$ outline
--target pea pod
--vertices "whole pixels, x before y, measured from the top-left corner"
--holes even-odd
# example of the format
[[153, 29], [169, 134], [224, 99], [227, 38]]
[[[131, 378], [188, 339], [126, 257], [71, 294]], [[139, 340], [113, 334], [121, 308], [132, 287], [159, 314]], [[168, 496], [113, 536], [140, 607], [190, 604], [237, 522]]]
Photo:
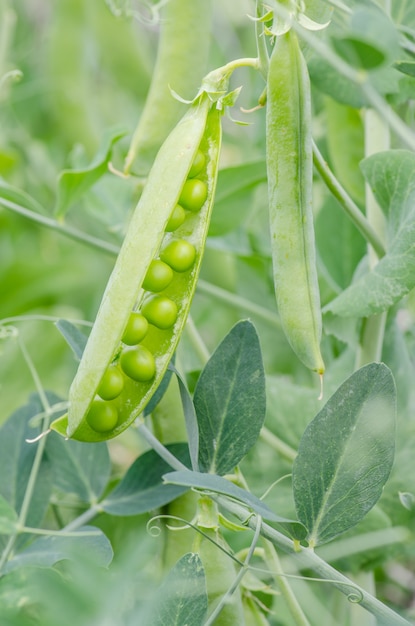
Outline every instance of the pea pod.
[[183, 98], [189, 98], [199, 86], [206, 68], [211, 36], [210, 24], [212, 11], [211, 0], [169, 0], [161, 13], [161, 30], [156, 62], [153, 69], [150, 89], [136, 129], [133, 136], [125, 164], [125, 173], [129, 172], [133, 164], [141, 172], [147, 172], [158, 150], [165, 138], [183, 114], [183, 104], [171, 95], [170, 86]]
[[324, 366], [320, 351], [320, 344], [322, 328], [319, 290], [317, 278], [312, 207], [312, 181], [313, 173], [312, 152], [310, 84], [306, 63], [300, 49], [296, 34], [292, 30], [278, 36], [270, 59], [267, 90], [267, 165], [271, 240], [275, 289], [281, 324], [289, 342], [300, 360], [309, 368], [323, 374]]
[[[156, 158], [143, 193], [133, 215], [124, 241], [104, 294], [98, 313], [69, 393], [69, 411], [50, 426], [64, 436], [83, 441], [102, 441], [116, 436], [126, 429], [141, 412], [157, 388], [172, 357], [186, 321], [200, 268], [215, 190], [221, 137], [220, 112], [211, 102], [206, 94], [201, 94], [163, 144]], [[206, 197], [197, 209], [193, 206], [185, 212], [185, 220], [174, 230], [168, 227], [193, 164], [199, 157], [199, 152], [203, 153], [203, 166], [196, 177], [206, 188]], [[105, 387], [104, 380], [113, 369], [122, 374], [123, 381], [119, 395], [105, 403], [98, 393]], [[172, 279], [162, 285], [154, 271], [155, 261], [159, 260], [172, 269]], [[144, 281], [155, 293], [142, 288]], [[100, 409], [103, 415], [103, 426], [99, 419]]]

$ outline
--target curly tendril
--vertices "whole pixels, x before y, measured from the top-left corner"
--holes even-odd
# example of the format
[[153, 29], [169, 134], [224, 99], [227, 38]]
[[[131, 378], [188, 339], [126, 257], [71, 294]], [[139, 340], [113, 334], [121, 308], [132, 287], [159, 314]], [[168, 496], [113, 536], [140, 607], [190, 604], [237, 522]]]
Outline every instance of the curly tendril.
[[[184, 530], [190, 527], [197, 532], [223, 552], [240, 566], [245, 565], [237, 557], [220, 545], [210, 537], [194, 523], [177, 516], [171, 515], [157, 515], [150, 519], [147, 525], [147, 530], [152, 536], [157, 537], [161, 532], [160, 527], [153, 524], [157, 521], [168, 519], [178, 521], [184, 525], [180, 527], [168, 527], [172, 530]], [[154, 529], [158, 529], [158, 533], [154, 534]]]

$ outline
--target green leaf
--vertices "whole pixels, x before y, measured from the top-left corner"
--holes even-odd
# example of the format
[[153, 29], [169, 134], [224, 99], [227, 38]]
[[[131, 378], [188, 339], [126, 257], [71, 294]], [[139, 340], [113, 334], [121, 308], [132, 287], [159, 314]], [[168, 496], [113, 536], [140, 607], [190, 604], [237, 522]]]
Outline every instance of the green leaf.
[[16, 530], [16, 526], [18, 519], [17, 513], [10, 505], [4, 497], [0, 495], [0, 534], [11, 534]]
[[[325, 58], [312, 58], [308, 66], [312, 83], [323, 93], [328, 95], [341, 104], [348, 105], [355, 108], [361, 108], [369, 104], [358, 85], [352, 82], [341, 74]], [[370, 83], [380, 94], [385, 95], [395, 94], [399, 92], [399, 84], [400, 74], [392, 67], [387, 65], [377, 69], [373, 70], [370, 75]]]
[[372, 70], [384, 64], [389, 63], [400, 53], [398, 33], [392, 21], [377, 6], [358, 8], [353, 12], [348, 29], [339, 36], [332, 39], [333, 46], [339, 55], [343, 57], [349, 64], [360, 69]]
[[75, 325], [70, 322], [63, 319], [56, 322], [56, 326], [68, 344], [71, 348], [75, 356], [78, 361], [81, 359], [88, 337], [78, 329]]
[[172, 361], [164, 375], [156, 391], [149, 402], [144, 409], [144, 416], [150, 415], [154, 410], [162, 399], [169, 385], [174, 369], [169, 368], [174, 366], [175, 355], [173, 355]]
[[220, 170], [218, 176], [217, 188], [215, 195], [215, 204], [208, 235], [216, 237], [234, 230], [244, 221], [251, 209], [252, 203], [252, 192], [258, 184], [266, 181], [266, 165], [264, 160], [261, 160], [228, 167]]
[[[327, 146], [331, 164], [335, 175], [355, 201], [363, 207], [365, 202], [365, 183], [363, 175], [359, 168], [359, 164], [364, 156], [364, 128], [361, 113], [350, 106], [343, 106], [331, 98], [325, 98], [325, 104], [327, 135]], [[334, 232], [342, 231], [343, 225]], [[340, 255], [335, 255], [334, 260]], [[338, 218], [338, 210], [335, 214]], [[354, 229], [354, 233], [358, 232]]]
[[46, 567], [51, 566], [64, 559], [76, 559], [80, 557], [89, 559], [93, 563], [101, 567], [107, 567], [112, 560], [113, 554], [112, 548], [108, 539], [100, 529], [90, 526], [85, 526], [78, 529], [77, 536], [53, 535], [37, 539], [27, 548], [10, 559], [5, 567], [5, 571], [9, 572], [21, 567], [28, 566], [37, 566]]
[[244, 504], [246, 506], [260, 515], [264, 519], [281, 525], [293, 538], [302, 539], [305, 537], [305, 528], [301, 523], [277, 515], [264, 503], [254, 495], [220, 476], [198, 472], [184, 470], [167, 473], [163, 477], [164, 481], [169, 484], [183, 485], [225, 495]]
[[205, 574], [201, 558], [195, 553], [187, 553], [179, 560], [169, 573], [161, 585], [151, 622], [155, 626], [202, 626], [205, 622], [208, 605]]
[[393, 66], [401, 72], [412, 77], [415, 77], [415, 62], [413, 61], [397, 61]]
[[63, 170], [60, 174], [58, 180], [57, 197], [54, 211], [57, 218], [63, 218], [69, 207], [81, 197], [84, 192], [92, 187], [104, 174], [108, 172], [108, 163], [111, 157], [113, 145], [126, 134], [126, 131], [118, 129], [109, 129], [104, 135], [99, 149], [95, 157], [89, 166], [84, 168], [69, 170]]
[[392, 150], [378, 153], [364, 160], [361, 164], [362, 171], [387, 219], [388, 238], [387, 253], [372, 270], [361, 277], [330, 303], [324, 309], [346, 317], [355, 316], [366, 317], [387, 310], [408, 293], [415, 285], [415, 248], [413, 244], [415, 236], [415, 204], [413, 200], [415, 189], [415, 154], [405, 150]]
[[25, 208], [34, 213], [45, 214], [45, 211], [39, 203], [27, 193], [0, 180], [0, 204], [4, 204], [4, 206], [16, 206]]
[[[123, 516], [141, 514], [161, 507], [175, 499], [186, 491], [188, 487], [180, 487], [163, 484], [163, 475], [172, 468], [151, 449], [136, 459], [115, 489], [101, 503], [101, 507], [107, 512], [113, 515]], [[189, 456], [187, 444], [183, 443], [178, 443], [166, 446], [174, 456], [189, 466]]]
[[[29, 443], [25, 440], [37, 437], [41, 433], [38, 425], [34, 428], [30, 426], [32, 419], [44, 410], [36, 394], [29, 397], [29, 402], [15, 411], [11, 416], [0, 428], [0, 494], [19, 515], [32, 469], [37, 447], [37, 443]], [[52, 487], [52, 477], [50, 463], [44, 458], [39, 469], [38, 479], [35, 484], [26, 519], [26, 525], [36, 527], [41, 524], [49, 504]], [[51, 405], [59, 399], [55, 396], [48, 394], [48, 400]], [[8, 539], [4, 536], [0, 536], [0, 551]], [[25, 539], [21, 538], [18, 543]]]
[[216, 350], [204, 368], [197, 384], [194, 395], [194, 404], [199, 426], [199, 468], [203, 471], [222, 475], [232, 471], [254, 444], [258, 437], [265, 418], [265, 378], [260, 345], [257, 333], [252, 323], [248, 321], [243, 321], [235, 325]]
[[332, 43], [337, 53], [351, 65], [358, 68], [363, 69], [370, 70], [384, 64], [386, 60], [386, 56], [382, 49], [372, 43], [370, 43], [358, 38], [349, 36], [350, 37], [340, 37], [333, 39]]
[[198, 424], [192, 397], [186, 384], [186, 382], [176, 368], [171, 363], [169, 366], [170, 372], [174, 372], [176, 376], [185, 420], [191, 465], [192, 469], [197, 470], [198, 466], [199, 436]]
[[64, 439], [52, 431], [48, 436], [46, 447], [47, 458], [51, 461], [54, 483], [57, 488], [66, 493], [76, 494], [83, 502], [94, 503], [99, 499], [107, 485], [110, 477], [111, 467], [107, 444], [102, 442], [92, 446], [87, 443]]
[[372, 363], [360, 369], [344, 382], [309, 425], [303, 435], [293, 469], [293, 491], [298, 518], [308, 530], [308, 542], [313, 546], [327, 542], [357, 524], [375, 504], [380, 497], [391, 470], [394, 456], [395, 435], [396, 397], [395, 384], [390, 370], [383, 364]]
[[308, 67], [312, 84], [316, 86], [321, 92], [331, 97], [336, 101], [342, 104], [350, 106], [354, 108], [360, 108], [366, 105], [366, 100], [358, 86], [352, 83], [338, 72], [326, 59], [318, 57], [310, 60]]

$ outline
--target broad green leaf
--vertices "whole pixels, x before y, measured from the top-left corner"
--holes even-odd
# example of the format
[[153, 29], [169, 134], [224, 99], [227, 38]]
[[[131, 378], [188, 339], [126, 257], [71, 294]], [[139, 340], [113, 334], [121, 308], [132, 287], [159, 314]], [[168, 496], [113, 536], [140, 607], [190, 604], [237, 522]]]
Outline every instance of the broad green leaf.
[[261, 160], [224, 168], [219, 171], [216, 193], [215, 194], [215, 204], [210, 226], [209, 231], [209, 236], [219, 236], [235, 229], [242, 224], [251, 209], [252, 201], [252, 190], [260, 183], [266, 181], [266, 165], [264, 160]]
[[387, 310], [395, 304], [415, 286], [415, 248], [413, 244], [415, 236], [415, 154], [405, 150], [392, 150], [375, 154], [362, 162], [361, 167], [364, 175], [387, 218], [388, 224], [388, 238], [387, 253], [372, 270], [361, 277], [330, 303], [325, 309], [338, 315], [366, 317]]
[[391, 371], [383, 364], [373, 363], [360, 369], [344, 382], [309, 425], [303, 435], [293, 469], [293, 491], [298, 518], [308, 530], [308, 541], [312, 547], [327, 542], [357, 524], [375, 504], [380, 497], [391, 470], [394, 456], [395, 437], [396, 391]]
[[16, 526], [18, 519], [17, 513], [10, 505], [4, 497], [0, 495], [0, 534], [11, 534], [16, 530]]
[[69, 170], [64, 170], [59, 174], [55, 211], [55, 215], [59, 218], [63, 218], [69, 207], [81, 197], [83, 193], [89, 189], [108, 171], [107, 167], [111, 156], [113, 145], [126, 134], [126, 131], [115, 129], [111, 129], [104, 134], [101, 145], [96, 155], [91, 163], [88, 167], [84, 168]]
[[198, 381], [194, 395], [194, 402], [199, 428], [199, 468], [203, 471], [222, 475], [232, 471], [254, 444], [258, 437], [265, 418], [265, 378], [260, 345], [257, 333], [252, 323], [248, 321], [243, 321], [235, 325], [216, 350], [206, 365]]
[[349, 27], [337, 37], [332, 39], [333, 46], [339, 55], [343, 57], [350, 65], [369, 71], [393, 60], [400, 53], [398, 33], [392, 21], [377, 6], [357, 8], [352, 14]]
[[112, 548], [108, 539], [100, 529], [90, 526], [85, 526], [78, 529], [76, 535], [66, 536], [62, 532], [62, 535], [52, 535], [37, 539], [27, 548], [10, 559], [6, 566], [5, 571], [9, 572], [24, 566], [35, 566], [48, 567], [64, 559], [76, 559], [80, 557], [89, 559], [92, 562], [101, 567], [107, 567], [112, 560], [113, 554]]
[[[123, 516], [141, 514], [158, 508], [168, 503], [187, 491], [187, 487], [168, 485], [163, 483], [163, 475], [172, 468], [151, 449], [143, 454], [134, 462], [118, 485], [104, 500], [101, 504], [102, 508], [110, 514]], [[166, 446], [174, 456], [189, 466], [189, 457], [187, 444], [179, 443]]]
[[[29, 443], [25, 440], [37, 437], [40, 433], [39, 425], [31, 428], [30, 424], [33, 418], [41, 413], [43, 409], [37, 395], [32, 395], [27, 404], [16, 410], [6, 422], [0, 427], [0, 494], [19, 515], [36, 454], [37, 443]], [[41, 464], [30, 503], [26, 521], [27, 526], [36, 527], [40, 525], [48, 508], [52, 487], [52, 477], [50, 464], [45, 457]], [[48, 399], [51, 405], [58, 399], [54, 396], [48, 394]], [[8, 539], [0, 535], [0, 550]]]
[[[368, 103], [359, 86], [342, 76], [325, 58], [312, 58], [308, 66], [312, 83], [323, 93], [331, 97], [338, 102], [356, 108], [361, 108], [367, 105]], [[399, 80], [400, 76], [398, 71], [387, 65], [386, 66], [372, 71], [370, 75], [370, 83], [380, 94], [387, 95], [398, 93], [399, 89]]]
[[381, 48], [363, 40], [358, 38], [349, 36], [350, 37], [341, 37], [333, 39], [332, 43], [337, 53], [353, 66], [362, 69], [370, 70], [384, 64], [386, 60], [386, 56]]
[[93, 503], [97, 501], [106, 487], [110, 477], [111, 467], [108, 450], [106, 443], [98, 443], [94, 445], [73, 440], [67, 440], [52, 432], [48, 436], [46, 447], [47, 456], [51, 463], [54, 483], [57, 488], [63, 492], [76, 494], [84, 502]]
[[179, 560], [169, 573], [161, 585], [151, 621], [152, 626], [202, 626], [205, 622], [208, 605], [205, 574], [202, 562], [198, 554], [194, 553], [187, 553]]
[[402, 419], [407, 418], [409, 424], [412, 419], [415, 396], [414, 379], [415, 381], [415, 364], [413, 360], [413, 353], [406, 340], [404, 328], [402, 328], [399, 319], [389, 315], [386, 326], [382, 352], [382, 361], [392, 370], [397, 388], [397, 401], [398, 413]]
[[270, 428], [272, 432], [293, 448], [297, 449], [300, 440], [305, 428], [314, 416], [321, 405], [321, 401], [318, 400], [317, 388], [312, 389], [303, 385], [295, 384], [285, 377], [269, 376], [267, 379], [267, 416], [266, 425]]
[[88, 337], [82, 332], [73, 324], [66, 320], [62, 319], [55, 323], [57, 328], [71, 348], [75, 356], [78, 361], [81, 359]]
[[286, 529], [293, 538], [302, 539], [305, 537], [305, 528], [301, 523], [276, 515], [268, 506], [255, 496], [246, 490], [242, 489], [226, 479], [220, 476], [184, 470], [167, 473], [163, 477], [164, 481], [169, 484], [181, 485], [189, 487], [193, 487], [212, 492], [225, 495], [240, 502], [260, 515], [266, 520], [277, 523]]

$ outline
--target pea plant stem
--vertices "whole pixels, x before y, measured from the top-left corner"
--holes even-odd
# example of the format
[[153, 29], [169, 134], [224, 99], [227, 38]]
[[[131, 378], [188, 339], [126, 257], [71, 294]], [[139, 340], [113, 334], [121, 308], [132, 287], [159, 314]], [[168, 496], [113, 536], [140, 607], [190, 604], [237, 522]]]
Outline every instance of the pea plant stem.
[[113, 255], [117, 255], [119, 251], [118, 246], [89, 235], [70, 226], [63, 224], [56, 220], [51, 218], [34, 212], [16, 203], [0, 197], [0, 205], [1, 205], [41, 225], [56, 231], [72, 239], [86, 244], [93, 248], [106, 252]]
[[206, 345], [197, 328], [191, 315], [189, 315], [186, 324], [186, 331], [194, 349], [197, 354], [202, 365], [206, 364], [210, 357], [209, 351]]
[[267, 427], [263, 426], [261, 430], [260, 435], [261, 439], [288, 461], [293, 462], [297, 456], [297, 452], [268, 429]]
[[[33, 314], [31, 315], [21, 315], [4, 318], [0, 320], [0, 326], [4, 325], [18, 322], [37, 321], [45, 321], [55, 323], [59, 322], [63, 318], [58, 316], [52, 316], [40, 314]], [[90, 327], [92, 327], [93, 323], [89, 321], [76, 319], [71, 319], [65, 318], [65, 320], [70, 322], [75, 325], [80, 325]]]
[[356, 227], [375, 251], [380, 259], [385, 253], [385, 248], [380, 238], [370, 223], [339, 182], [327, 164], [316, 144], [313, 141], [313, 159], [315, 167], [323, 181], [332, 194], [338, 201]]
[[[76, 531], [72, 531], [62, 530], [54, 531], [50, 529], [43, 529], [27, 527], [22, 528], [22, 532], [31, 534], [35, 535], [46, 536], [55, 536], [73, 537], [77, 538], [81, 537], [100, 536], [101, 532], [98, 528], [95, 530]], [[80, 524], [81, 527], [84, 524]]]
[[[383, 343], [386, 323], [387, 311], [371, 316], [363, 320], [363, 324], [356, 361], [357, 368], [371, 362], [381, 360]], [[365, 113], [365, 156], [368, 157], [381, 151], [387, 150], [390, 146], [390, 135], [388, 126], [378, 113], [372, 109], [368, 109]], [[366, 213], [369, 223], [380, 239], [385, 240], [386, 224], [385, 217], [370, 187], [366, 185], [365, 191], [366, 199]], [[370, 270], [374, 268], [380, 258], [378, 252], [371, 242], [369, 242], [368, 253]]]
[[143, 422], [138, 425], [138, 430], [141, 435], [145, 440], [157, 454], [169, 464], [174, 469], [179, 471], [188, 469], [185, 465], [180, 462], [175, 456], [168, 451], [165, 447], [151, 432]]
[[61, 535], [65, 535], [83, 526], [93, 519], [98, 513], [102, 512], [102, 507], [97, 503], [93, 503], [90, 508], [73, 520], [62, 529], [59, 534]]
[[288, 579], [284, 578], [284, 574], [278, 554], [275, 549], [274, 544], [269, 541], [265, 540], [265, 560], [272, 573], [274, 576], [287, 605], [294, 619], [297, 626], [310, 626], [310, 623], [304, 613], [288, 581]]
[[[110, 243], [98, 238], [86, 234], [74, 228], [59, 222], [46, 216], [35, 213], [16, 203], [12, 202], [0, 197], [0, 204], [29, 219], [46, 227], [59, 232], [60, 234], [98, 250], [114, 256], [118, 255], [120, 248], [116, 245]], [[249, 313], [277, 328], [281, 328], [278, 316], [272, 311], [258, 305], [240, 296], [208, 282], [200, 278], [197, 287], [198, 292], [213, 296], [217, 299]]]
[[241, 309], [265, 321], [269, 324], [281, 330], [281, 325], [278, 316], [272, 311], [258, 305], [236, 294], [230, 292], [224, 289], [202, 279], [199, 279], [197, 287], [198, 292], [201, 293], [212, 296], [217, 299], [233, 306], [233, 307]]
[[[377, 617], [379, 623], [391, 626], [410, 626], [410, 622], [385, 605], [320, 558], [314, 551], [308, 548], [301, 548], [299, 552], [294, 551], [293, 541], [264, 522], [261, 526], [261, 535], [281, 550], [289, 554], [296, 561], [300, 568], [309, 568], [322, 578], [322, 582], [326, 580], [344, 594], [349, 597], [359, 596], [359, 605]], [[216, 496], [216, 500], [220, 506], [238, 518], [242, 523], [246, 523], [253, 531], [257, 525], [256, 514], [252, 515], [246, 522], [247, 512], [243, 506], [222, 496]]]

